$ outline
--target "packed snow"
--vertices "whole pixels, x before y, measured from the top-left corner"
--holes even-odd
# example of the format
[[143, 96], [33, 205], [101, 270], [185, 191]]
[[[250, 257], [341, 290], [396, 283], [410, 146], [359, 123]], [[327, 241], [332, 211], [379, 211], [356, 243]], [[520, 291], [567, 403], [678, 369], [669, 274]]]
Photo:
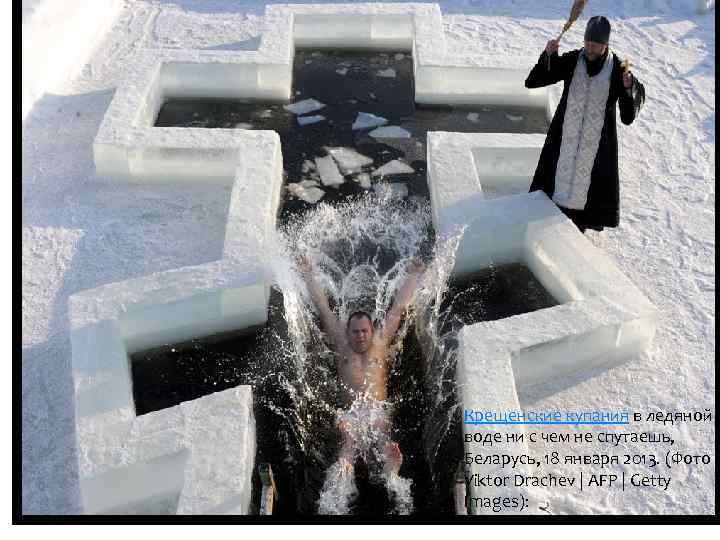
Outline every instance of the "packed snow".
[[[235, 51], [255, 50], [263, 24], [264, 2], [249, 0], [234, 2], [192, 0], [109, 2], [98, 24], [90, 23], [102, 3], [84, 2], [95, 11], [82, 11], [83, 2], [40, 1], [23, 3], [22, 278], [22, 511], [26, 514], [72, 514], [80, 511], [68, 313], [68, 296], [93, 287], [219, 259], [222, 253], [229, 196], [229, 186], [116, 184], [95, 176], [91, 145], [116, 88], [132, 70], [134, 55], [141, 49], [184, 48]], [[605, 14], [612, 22], [611, 47], [622, 57], [630, 57], [634, 72], [646, 88], [647, 102], [632, 126], [618, 124], [621, 189], [621, 220], [619, 228], [587, 233], [587, 238], [614, 261], [660, 311], [658, 331], [650, 351], [616, 368], [599, 370], [525, 390], [520, 396], [522, 406], [536, 410], [576, 411], [622, 409], [636, 412], [715, 410], [715, 12], [702, 12], [697, 0], [595, 0], [562, 39], [561, 52], [581, 46], [585, 21], [590, 15]], [[519, 2], [512, 0], [440, 0], [449, 54], [472, 57], [481, 65], [520, 55], [533, 65], [548, 39], [556, 37], [566, 19], [570, 2]], [[577, 514], [709, 514], [715, 512], [714, 425], [702, 423], [664, 425], [642, 422], [635, 425], [634, 431], [660, 431], [676, 439], [675, 449], [690, 454], [708, 454], [714, 458], [710, 467], [676, 467], [671, 490], [608, 490], [554, 492], [551, 512]], [[323, 185], [337, 185], [344, 180], [332, 156], [315, 160]], [[600, 444], [585, 445], [570, 441], [563, 453], [601, 453], [608, 450]], [[377, 128], [388, 121], [362, 112], [352, 129]], [[290, 105], [294, 114], [311, 113], [325, 106], [311, 98]], [[300, 183], [289, 191], [315, 199], [322, 189]], [[623, 443], [613, 453], [644, 453], [648, 445]], [[537, 453], [558, 450], [555, 444], [538, 442], [530, 449]], [[369, 188], [369, 176], [358, 175], [355, 180]], [[555, 473], [572, 472], [572, 466], [558, 465]], [[562, 88], [560, 83], [551, 90], [558, 99]], [[77, 36], [69, 42], [58, 36]]]

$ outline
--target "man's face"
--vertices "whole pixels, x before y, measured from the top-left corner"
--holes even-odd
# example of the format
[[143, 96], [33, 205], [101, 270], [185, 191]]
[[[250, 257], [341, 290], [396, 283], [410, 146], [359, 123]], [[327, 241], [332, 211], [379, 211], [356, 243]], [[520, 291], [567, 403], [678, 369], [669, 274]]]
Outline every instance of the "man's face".
[[373, 328], [371, 323], [367, 317], [358, 316], [360, 317], [355, 317], [350, 321], [347, 332], [351, 349], [357, 353], [364, 353], [369, 349], [372, 342], [373, 332]]
[[603, 56], [607, 48], [607, 44], [602, 44], [590, 41], [585, 41], [584, 44], [585, 54], [589, 61], [593, 61]]

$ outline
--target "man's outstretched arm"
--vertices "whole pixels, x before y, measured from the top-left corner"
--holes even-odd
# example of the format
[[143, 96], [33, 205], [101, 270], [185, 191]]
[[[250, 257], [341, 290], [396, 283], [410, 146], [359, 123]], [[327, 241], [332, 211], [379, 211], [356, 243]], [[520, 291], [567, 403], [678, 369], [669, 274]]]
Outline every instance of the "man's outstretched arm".
[[425, 269], [425, 265], [417, 259], [412, 259], [408, 269], [409, 274], [404, 284], [401, 286], [396, 295], [392, 306], [386, 315], [383, 327], [383, 339], [388, 343], [393, 339], [399, 328], [401, 319], [411, 300], [416, 289], [420, 275]]
[[309, 258], [304, 255], [301, 255], [298, 262], [298, 268], [305, 280], [311, 297], [319, 312], [320, 316], [321, 322], [330, 340], [337, 346], [341, 345], [342, 334], [339, 322], [337, 318], [330, 308], [326, 294], [317, 282], [314, 276], [313, 267]]

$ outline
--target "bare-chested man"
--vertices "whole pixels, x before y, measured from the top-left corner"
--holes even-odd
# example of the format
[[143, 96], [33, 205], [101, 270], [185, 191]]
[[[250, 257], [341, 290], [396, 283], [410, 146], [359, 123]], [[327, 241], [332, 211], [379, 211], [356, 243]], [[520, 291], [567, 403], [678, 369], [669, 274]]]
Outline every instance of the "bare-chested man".
[[426, 269], [420, 261], [412, 260], [409, 265], [407, 279], [397, 292], [392, 307], [388, 312], [381, 327], [376, 332], [369, 313], [358, 311], [351, 314], [344, 329], [331, 309], [326, 295], [314, 277], [312, 264], [307, 257], [301, 255], [298, 266], [306, 281], [310, 294], [317, 308], [330, 345], [335, 350], [338, 374], [348, 388], [352, 405], [338, 420], [338, 425], [343, 435], [343, 447], [341, 457], [346, 459], [347, 470], [351, 469], [353, 448], [368, 430], [384, 433], [385, 437], [385, 473], [396, 474], [402, 463], [402, 456], [398, 444], [389, 439], [390, 425], [387, 404], [387, 381], [390, 359], [389, 354], [390, 345], [398, 330], [404, 313], [412, 299], [420, 274]]

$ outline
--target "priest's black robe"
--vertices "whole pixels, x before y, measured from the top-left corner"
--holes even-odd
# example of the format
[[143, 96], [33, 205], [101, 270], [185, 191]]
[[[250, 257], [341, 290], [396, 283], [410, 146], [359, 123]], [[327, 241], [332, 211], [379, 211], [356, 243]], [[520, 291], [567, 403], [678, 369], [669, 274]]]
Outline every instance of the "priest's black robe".
[[[617, 227], [619, 223], [619, 186], [616, 103], [619, 107], [621, 121], [628, 126], [633, 122], [644, 102], [645, 96], [644, 86], [633, 76], [633, 86], [627, 90], [623, 84], [623, 72], [620, 59], [613, 53], [613, 65], [603, 127], [592, 171], [586, 205], [583, 210], [559, 208], [582, 229], [589, 228], [600, 230], [604, 227]], [[536, 88], [564, 81], [564, 89], [549, 129], [531, 186], [530, 191], [542, 190], [552, 199], [554, 193], [556, 168], [560, 153], [563, 129], [563, 123], [571, 82], [581, 50], [573, 50], [560, 56], [555, 52], [550, 58], [550, 70], [547, 64], [547, 53], [543, 51], [538, 62], [532, 69], [525, 82], [526, 88]], [[599, 72], [602, 61], [589, 63], [588, 72], [591, 77]]]

